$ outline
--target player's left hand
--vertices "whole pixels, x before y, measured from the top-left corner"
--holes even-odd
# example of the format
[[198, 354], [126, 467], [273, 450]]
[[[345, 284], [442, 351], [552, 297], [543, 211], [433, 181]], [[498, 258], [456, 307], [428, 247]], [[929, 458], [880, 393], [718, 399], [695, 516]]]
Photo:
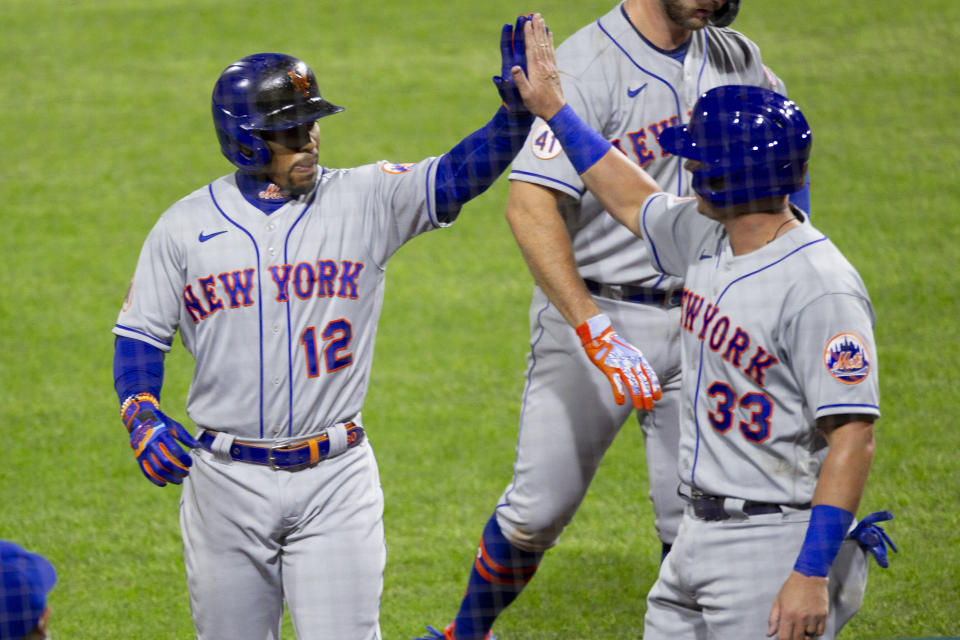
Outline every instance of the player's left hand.
[[202, 446], [182, 425], [168, 417], [161, 411], [155, 398], [150, 394], [137, 394], [126, 401], [120, 413], [125, 425], [130, 432], [130, 445], [134, 452], [144, 476], [158, 486], [162, 487], [169, 483], [180, 484], [192, 465], [192, 458], [179, 446], [179, 442], [191, 448], [197, 448]]
[[527, 113], [528, 111], [523, 101], [511, 74], [511, 69], [517, 65], [526, 72], [526, 53], [524, 24], [533, 19], [533, 14], [526, 14], [518, 17], [515, 26], [506, 23], [502, 28], [500, 45], [501, 53], [501, 74], [493, 77], [493, 81], [506, 107], [512, 112]]
[[807, 577], [793, 570], [775, 598], [769, 615], [767, 637], [776, 636], [778, 640], [809, 640], [825, 633], [829, 602], [827, 577]]
[[654, 402], [662, 397], [662, 391], [656, 374], [640, 351], [621, 337], [613, 330], [609, 318], [604, 314], [600, 314], [587, 320], [577, 327], [576, 331], [591, 362], [605, 374], [609, 381], [617, 404], [621, 405], [625, 403], [624, 387], [626, 387], [635, 408], [649, 410], [653, 408]]

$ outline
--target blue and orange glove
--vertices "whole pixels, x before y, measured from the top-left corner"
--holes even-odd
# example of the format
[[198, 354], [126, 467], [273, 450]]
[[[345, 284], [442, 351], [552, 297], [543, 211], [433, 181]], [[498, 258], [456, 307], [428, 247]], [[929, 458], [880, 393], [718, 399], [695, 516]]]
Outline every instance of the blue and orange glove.
[[639, 350], [619, 336], [613, 329], [607, 315], [599, 314], [578, 325], [576, 331], [591, 362], [601, 370], [610, 382], [616, 403], [622, 406], [625, 402], [624, 386], [628, 392], [635, 408], [652, 410], [655, 400], [662, 398], [662, 391], [656, 374]]
[[202, 446], [184, 427], [161, 412], [156, 397], [148, 393], [138, 393], [127, 398], [121, 406], [121, 417], [130, 435], [130, 446], [134, 451], [142, 472], [149, 480], [158, 486], [163, 487], [168, 483], [181, 484], [183, 479], [189, 472], [189, 468], [192, 464], [192, 459], [180, 446], [179, 442], [193, 449]]
[[492, 77], [505, 106], [512, 113], [527, 113], [528, 111], [524, 104], [519, 91], [512, 78], [511, 69], [515, 66], [520, 66], [526, 75], [526, 55], [524, 31], [524, 23], [532, 19], [533, 14], [526, 14], [518, 17], [515, 25], [505, 24], [502, 29], [500, 46], [501, 52], [501, 75]]
[[855, 539], [864, 550], [870, 552], [882, 568], [886, 568], [890, 565], [887, 556], [887, 545], [895, 552], [899, 551], [884, 529], [875, 523], [893, 519], [892, 513], [885, 510], [872, 513], [859, 522], [848, 537]]

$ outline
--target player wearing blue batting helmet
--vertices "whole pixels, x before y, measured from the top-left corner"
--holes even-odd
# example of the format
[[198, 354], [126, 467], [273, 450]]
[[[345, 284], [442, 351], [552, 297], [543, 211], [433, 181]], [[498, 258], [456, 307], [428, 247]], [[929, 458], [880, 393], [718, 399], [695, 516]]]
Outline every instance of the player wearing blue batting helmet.
[[47, 595], [57, 581], [57, 574], [51, 563], [41, 555], [32, 553], [12, 542], [0, 540], [0, 640], [30, 640], [47, 637], [46, 630], [46, 621], [49, 611], [47, 604]]
[[218, 78], [212, 94], [212, 109], [213, 119], [223, 155], [242, 171], [256, 174], [270, 163], [271, 152], [257, 132], [281, 131], [313, 123], [317, 119], [340, 112], [344, 109], [325, 100], [321, 95], [314, 72], [301, 60], [292, 56], [276, 53], [261, 53], [245, 57], [229, 65]]
[[793, 101], [773, 91], [754, 86], [726, 85], [706, 91], [694, 106], [690, 122], [686, 125], [666, 129], [660, 136], [659, 142], [664, 151], [701, 163], [693, 169], [692, 187], [696, 193], [714, 207], [730, 207], [765, 198], [793, 193], [803, 187], [813, 135], [804, 115]]

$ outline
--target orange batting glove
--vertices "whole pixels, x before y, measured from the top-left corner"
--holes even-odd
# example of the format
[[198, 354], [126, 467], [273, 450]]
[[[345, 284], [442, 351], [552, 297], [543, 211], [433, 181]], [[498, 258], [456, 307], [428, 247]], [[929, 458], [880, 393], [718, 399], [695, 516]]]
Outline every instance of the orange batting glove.
[[607, 315], [599, 314], [578, 325], [576, 331], [591, 362], [600, 369], [609, 380], [617, 404], [621, 405], [625, 403], [624, 385], [629, 393], [635, 408], [652, 410], [655, 400], [659, 400], [662, 396], [661, 388], [655, 372], [638, 349], [626, 341], [615, 332]]

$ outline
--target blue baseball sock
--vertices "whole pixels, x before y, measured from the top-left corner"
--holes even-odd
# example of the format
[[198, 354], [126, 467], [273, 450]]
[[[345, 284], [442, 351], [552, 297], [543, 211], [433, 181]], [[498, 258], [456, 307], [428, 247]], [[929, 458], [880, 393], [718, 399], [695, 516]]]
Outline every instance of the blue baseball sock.
[[455, 621], [454, 633], [457, 640], [482, 640], [490, 630], [497, 616], [510, 605], [532, 578], [543, 556], [543, 552], [532, 552], [516, 549], [504, 536], [493, 514], [487, 523], [483, 532], [478, 553], [470, 574], [468, 585]]

